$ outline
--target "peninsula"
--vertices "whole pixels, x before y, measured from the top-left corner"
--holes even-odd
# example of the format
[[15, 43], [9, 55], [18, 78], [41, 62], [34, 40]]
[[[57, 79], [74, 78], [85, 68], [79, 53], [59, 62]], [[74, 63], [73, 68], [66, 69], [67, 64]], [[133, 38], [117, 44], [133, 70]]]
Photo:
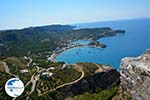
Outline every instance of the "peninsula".
[[[60, 100], [71, 97], [74, 100], [76, 100], [77, 96], [86, 92], [93, 94], [94, 93], [101, 93], [99, 94], [107, 93], [105, 97], [110, 98], [114, 96], [118, 90], [119, 78], [120, 75], [118, 71], [114, 69], [110, 66], [100, 64], [88, 63], [82, 63], [82, 62], [70, 65], [63, 62], [56, 62], [55, 57], [66, 50], [78, 47], [89, 46], [96, 48], [105, 48], [106, 45], [97, 41], [98, 39], [110, 36], [114, 36], [121, 33], [125, 33], [125, 30], [114, 30], [108, 27], [98, 28], [92, 28], [76, 29], [75, 26], [65, 25], [49, 25], [51, 26], [32, 27], [16, 30], [10, 30], [0, 31], [0, 75], [1, 81], [0, 90], [1, 94], [0, 95], [0, 99], [13, 99], [6, 95], [4, 88], [5, 81], [13, 77], [21, 78], [25, 85], [25, 89], [24, 94], [17, 98], [12, 98], [18, 100], [26, 98], [27, 99], [37, 99], [35, 98], [54, 100]], [[87, 40], [91, 42], [84, 44], [74, 44], [73, 42], [80, 40]], [[91, 89], [91, 84], [96, 84], [92, 87]], [[76, 91], [82, 90], [80, 93]], [[63, 92], [64, 89], [67, 92]], [[107, 94], [111, 94], [108, 97]], [[111, 76], [111, 78], [107, 77]]]

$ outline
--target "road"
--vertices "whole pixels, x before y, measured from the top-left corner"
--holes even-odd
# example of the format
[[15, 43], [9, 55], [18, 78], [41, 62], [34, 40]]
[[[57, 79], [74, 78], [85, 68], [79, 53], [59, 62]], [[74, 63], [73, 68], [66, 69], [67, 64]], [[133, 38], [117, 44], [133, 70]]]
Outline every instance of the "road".
[[[19, 78], [19, 76], [11, 73], [10, 72], [9, 68], [6, 62], [0, 62], [1, 63], [2, 63], [5, 69], [5, 72], [17, 78]], [[13, 100], [17, 99], [15, 98], [11, 99]]]
[[76, 64], [74, 64], [74, 66], [80, 73], [81, 71], [81, 76], [77, 79], [71, 82], [65, 83], [54, 88], [55, 89], [51, 89], [47, 91], [45, 91], [45, 92], [41, 94], [41, 93], [37, 95], [40, 96], [41, 96], [49, 92], [51, 92], [63, 87], [69, 85], [71, 85], [78, 82], [79, 81], [83, 78], [85, 74], [81, 66], [80, 66]]
[[36, 84], [37, 79], [35, 79], [35, 74], [33, 74], [30, 81], [32, 82], [32, 86], [31, 90], [29, 94], [32, 94], [30, 93], [34, 92]]
[[10, 72], [9, 68], [6, 62], [0, 62], [1, 63], [2, 63], [5, 69], [5, 72], [17, 78], [19, 78], [19, 76], [11, 73]]
[[[38, 96], [41, 96], [49, 92], [51, 92], [63, 87], [69, 85], [71, 85], [78, 82], [79, 81], [83, 78], [85, 74], [81, 66], [80, 66], [76, 64], [74, 64], [74, 68], [78, 71], [81, 72], [81, 76], [77, 79], [71, 82], [65, 83], [54, 88], [44, 92], [45, 93], [40, 94], [42, 93], [38, 94]], [[34, 92], [34, 91], [36, 87], [36, 83], [38, 79], [38, 78], [35, 77], [35, 72], [31, 77], [30, 81], [27, 82], [25, 86], [26, 88], [31, 82], [32, 84], [31, 90], [29, 94], [29, 95]], [[5, 72], [16, 77], [17, 78], [19, 78], [18, 75], [15, 75], [11, 73], [10, 72], [9, 68], [6, 62], [0, 62], [1, 63], [3, 64], [5, 68]], [[31, 58], [28, 64], [29, 66], [30, 64], [32, 61], [32, 60]], [[15, 100], [15, 98], [12, 99]]]
[[100, 66], [101, 65], [95, 64], [98, 68], [96, 71], [95, 69], [95, 73], [103, 72], [105, 70]]
[[33, 61], [31, 57], [29, 57], [29, 62], [27, 63], [27, 67], [29, 67], [32, 62]]

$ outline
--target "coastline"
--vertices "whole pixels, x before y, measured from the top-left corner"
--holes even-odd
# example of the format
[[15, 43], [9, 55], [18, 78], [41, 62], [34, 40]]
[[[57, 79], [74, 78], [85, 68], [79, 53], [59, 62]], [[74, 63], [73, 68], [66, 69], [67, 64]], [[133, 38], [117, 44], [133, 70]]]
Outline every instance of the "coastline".
[[[66, 52], [66, 51], [74, 48], [85, 47], [101, 48], [106, 48], [107, 45], [104, 44], [99, 42], [100, 41], [96, 41], [99, 39], [101, 38], [99, 38], [95, 40], [89, 39], [80, 39], [82, 40], [86, 40], [91, 42], [86, 44], [82, 43], [84, 44], [80, 43], [82, 44], [78, 43], [80, 44], [76, 43], [78, 44], [74, 44], [72, 43], [77, 41], [71, 41], [68, 45], [67, 43], [67, 47], [62, 47], [61, 49], [55, 50], [53, 52], [51, 56], [47, 58], [48, 61], [57, 62], [56, 59], [56, 57], [60, 55], [61, 53]], [[114, 30], [115, 34], [114, 33], [111, 35], [105, 36], [108, 37], [111, 36], [109, 37], [117, 36], [117, 34], [124, 33], [126, 32], [123, 30], [116, 30], [115, 32]], [[112, 33], [112, 31], [111, 31], [107, 33]], [[105, 37], [100, 37], [103, 38]], [[104, 33], [106, 33], [105, 31]]]
[[55, 62], [56, 61], [56, 57], [63, 53], [64, 52], [65, 52], [72, 49], [77, 48], [84, 47], [88, 47], [99, 48], [103, 48], [100, 46], [91, 46], [87, 44], [80, 44], [76, 45], [78, 44], [74, 45], [73, 43], [73, 45], [65, 47], [63, 47], [63, 48], [56, 51], [54, 51], [54, 53], [48, 58], [46, 59], [49, 61]]

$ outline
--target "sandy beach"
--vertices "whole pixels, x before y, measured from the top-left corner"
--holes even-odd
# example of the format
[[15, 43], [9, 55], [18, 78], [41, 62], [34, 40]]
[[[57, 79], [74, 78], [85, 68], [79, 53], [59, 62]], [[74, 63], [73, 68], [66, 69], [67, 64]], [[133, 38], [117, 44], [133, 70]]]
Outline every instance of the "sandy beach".
[[54, 52], [48, 59], [50, 61], [54, 61], [55, 62], [56, 57], [62, 53], [67, 51], [71, 49], [83, 47], [88, 47], [101, 48], [100, 46], [90, 46], [87, 44], [78, 44], [76, 45], [72, 45], [67, 47], [63, 47], [62, 49], [55, 51]]

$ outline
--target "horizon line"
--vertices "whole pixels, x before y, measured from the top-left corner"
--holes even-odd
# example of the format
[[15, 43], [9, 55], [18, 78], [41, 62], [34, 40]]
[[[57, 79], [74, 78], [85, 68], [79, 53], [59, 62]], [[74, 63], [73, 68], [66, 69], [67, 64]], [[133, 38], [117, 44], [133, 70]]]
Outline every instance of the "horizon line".
[[68, 25], [72, 26], [82, 24], [87, 24], [99, 22], [112, 22], [116, 21], [129, 20], [143, 19], [150, 19], [150, 17], [141, 17], [139, 18], [129, 18], [119, 19], [107, 20], [99, 21], [101, 20], [94, 21], [84, 22], [70, 23], [65, 24], [61, 23], [54, 23], [48, 24], [36, 25], [32, 25], [26, 26], [19, 28], [12, 28], [0, 29], [0, 31], [14, 30], [19, 30], [32, 27], [40, 27], [45, 26], [58, 25]]

